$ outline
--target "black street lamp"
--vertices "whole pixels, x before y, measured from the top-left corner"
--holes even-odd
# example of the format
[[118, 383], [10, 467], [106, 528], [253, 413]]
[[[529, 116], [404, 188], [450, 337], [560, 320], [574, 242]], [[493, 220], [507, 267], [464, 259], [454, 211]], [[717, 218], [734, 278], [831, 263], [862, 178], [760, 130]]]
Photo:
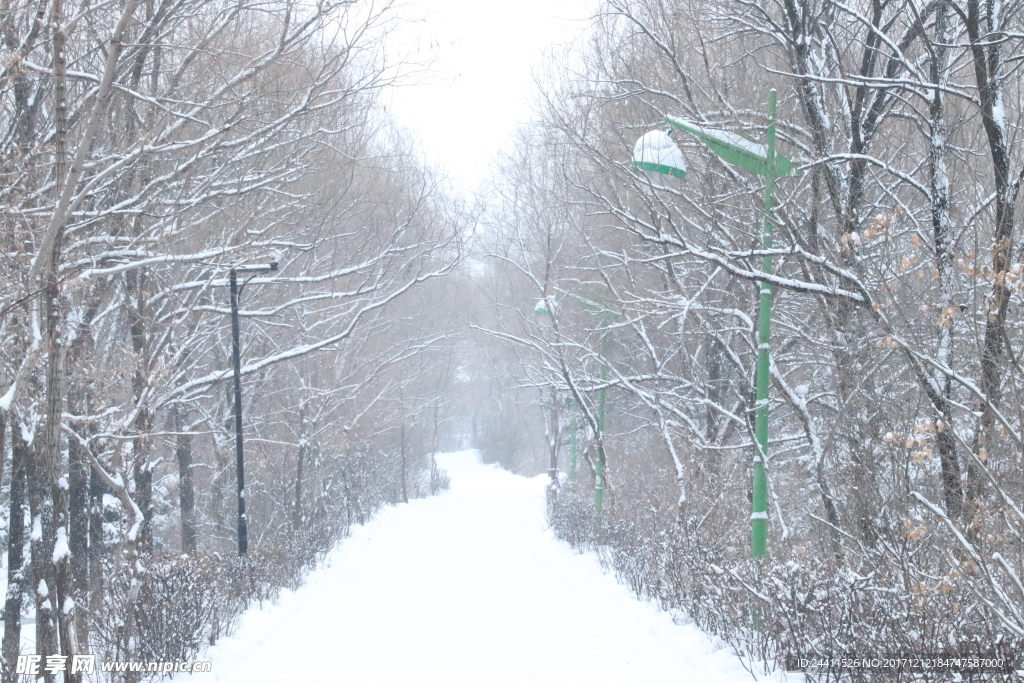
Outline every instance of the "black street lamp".
[[240, 334], [238, 304], [240, 294], [248, 280], [238, 286], [237, 273], [254, 273], [249, 279], [259, 273], [274, 272], [279, 268], [276, 261], [266, 265], [242, 266], [232, 267], [229, 272], [231, 314], [232, 330], [232, 349], [234, 392], [234, 406], [238, 503], [237, 535], [239, 556], [246, 555], [248, 546], [244, 483], [244, 464], [242, 418], [241, 371], [240, 360]]

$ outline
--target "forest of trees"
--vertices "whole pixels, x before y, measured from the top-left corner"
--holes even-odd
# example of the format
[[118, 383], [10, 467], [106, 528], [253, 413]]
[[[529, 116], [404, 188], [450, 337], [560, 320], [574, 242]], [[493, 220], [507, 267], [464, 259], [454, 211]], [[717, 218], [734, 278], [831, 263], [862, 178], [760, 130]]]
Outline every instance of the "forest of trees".
[[[478, 325], [482, 336], [502, 343], [518, 369], [519, 402], [536, 404], [520, 416], [489, 414], [487, 429], [496, 432], [530, 431], [540, 447], [519, 456], [481, 442], [489, 456], [535, 472], [555, 464], [563, 473], [550, 502], [550, 519], [559, 536], [593, 549], [635, 590], [729, 641], [753, 661], [776, 667], [787, 653], [920, 653], [968, 650], [1020, 652], [1024, 632], [1024, 320], [1019, 192], [1024, 172], [1022, 81], [1024, 22], [1020, 3], [997, 0], [709, 0], [605, 0], [584, 43], [557, 61], [540, 95], [538, 122], [522, 132], [490, 204], [484, 243], [492, 311]], [[639, 171], [629, 164], [634, 142], [670, 114], [764, 143], [769, 90], [778, 90], [778, 148], [804, 173], [777, 181], [774, 248], [761, 249], [765, 180], [723, 161], [693, 136], [674, 134], [690, 165], [686, 181]], [[770, 373], [769, 552], [763, 562], [750, 559], [758, 283], [764, 254], [775, 257]], [[576, 443], [579, 482], [565, 480]], [[594, 484], [603, 484], [603, 510], [595, 515]]]
[[[299, 582], [333, 545], [380, 507], [439, 492], [448, 485], [432, 454], [469, 444], [510, 470], [551, 476], [547, 514], [556, 533], [578, 548], [590, 548], [634, 590], [728, 641], [754, 666], [777, 667], [786, 654], [1024, 650], [1024, 238], [1018, 228], [1024, 167], [1024, 8], [1015, 0], [603, 0], [584, 39], [553, 58], [538, 87], [536, 121], [522, 129], [477, 203], [458, 196], [387, 116], [381, 98], [404, 74], [385, 46], [399, 8], [355, 1], [5, 0], [0, 6], [0, 495], [5, 579], [1, 683], [11, 683], [26, 628], [41, 655], [92, 653], [114, 660], [188, 660], [227, 631], [244, 607]], [[629, 163], [634, 141], [672, 115], [763, 142], [771, 89], [778, 91], [778, 147], [803, 173], [777, 182], [774, 247], [763, 250], [764, 179], [725, 163], [695, 138], [674, 134], [690, 165], [686, 181], [640, 172]], [[768, 557], [750, 558], [758, 293], [764, 256], [774, 257], [768, 448]], [[230, 273], [240, 268], [240, 341], [249, 551], [238, 553]]]
[[[13, 0], [0, 6], [3, 51], [0, 98], [0, 424], [6, 581], [2, 659], [3, 682], [14, 681], [22, 631], [32, 628], [39, 655], [93, 653], [108, 659], [186, 660], [217, 638], [247, 604], [300, 581], [304, 570], [379, 506], [435, 492], [446, 484], [429, 455], [437, 449], [439, 397], [451, 379], [450, 350], [454, 320], [432, 301], [444, 300], [443, 278], [462, 260], [465, 212], [384, 114], [379, 94], [402, 74], [382, 48], [394, 14], [390, 6], [342, 1], [261, 3], [196, 0]], [[249, 551], [238, 555], [229, 273], [233, 267], [279, 263], [276, 273], [239, 274], [241, 345]]]

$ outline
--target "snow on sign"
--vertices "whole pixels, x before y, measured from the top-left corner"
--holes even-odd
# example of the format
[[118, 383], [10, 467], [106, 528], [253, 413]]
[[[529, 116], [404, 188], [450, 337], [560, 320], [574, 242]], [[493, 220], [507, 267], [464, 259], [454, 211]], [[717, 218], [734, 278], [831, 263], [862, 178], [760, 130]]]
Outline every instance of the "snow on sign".
[[[770, 171], [767, 145], [754, 142], [735, 133], [713, 129], [682, 119], [666, 116], [665, 122], [697, 137], [726, 161], [759, 175], [769, 175]], [[774, 156], [775, 162], [774, 177], [800, 176], [801, 172], [793, 166], [792, 162], [784, 156], [776, 152]]]
[[681, 179], [686, 179], [686, 169], [684, 156], [678, 147], [666, 133], [660, 130], [653, 130], [643, 135], [634, 146], [632, 163], [634, 167], [647, 171], [669, 175]]

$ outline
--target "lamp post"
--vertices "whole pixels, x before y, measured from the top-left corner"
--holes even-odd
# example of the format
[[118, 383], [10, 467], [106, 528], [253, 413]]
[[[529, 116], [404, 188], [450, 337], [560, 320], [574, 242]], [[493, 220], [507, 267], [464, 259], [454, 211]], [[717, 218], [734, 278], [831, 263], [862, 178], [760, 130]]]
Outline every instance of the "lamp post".
[[[767, 252], [773, 247], [773, 196], [777, 178], [801, 175], [787, 158], [775, 152], [777, 92], [773, 89], [769, 93], [766, 144], [756, 143], [734, 133], [712, 129], [705, 126], [667, 115], [663, 120], [672, 127], [694, 135], [725, 161], [765, 178], [762, 249]], [[762, 279], [759, 283], [759, 299], [755, 419], [755, 442], [752, 466], [751, 557], [764, 558], [767, 548], [767, 479], [764, 464], [768, 451], [770, 364], [769, 350], [772, 296], [772, 285]], [[682, 179], [686, 177], [685, 162], [682, 154], [666, 132], [652, 131], [641, 138], [634, 148], [633, 165], [643, 170], [670, 175]], [[766, 253], [762, 258], [762, 273], [769, 276], [773, 271], [773, 257]]]
[[[606, 480], [605, 475], [605, 455], [603, 445], [603, 437], [605, 433], [605, 417], [606, 389], [603, 385], [599, 392], [598, 411], [598, 424], [599, 438], [602, 439], [595, 461], [595, 512], [599, 519], [602, 512]], [[600, 343], [601, 370], [600, 374], [602, 385], [607, 381], [607, 316], [602, 316]]]
[[248, 546], [244, 483], [244, 463], [242, 417], [241, 372], [240, 357], [240, 332], [238, 303], [241, 292], [248, 280], [239, 287], [237, 280], [238, 273], [253, 273], [252, 277], [260, 273], [277, 271], [278, 262], [272, 262], [266, 265], [232, 267], [229, 271], [230, 298], [232, 333], [232, 348], [236, 461], [237, 495], [238, 506], [237, 537], [239, 556], [246, 556]]
[[[579, 309], [589, 312], [600, 312], [602, 319], [599, 346], [599, 356], [601, 360], [600, 376], [603, 384], [607, 379], [607, 324], [619, 316], [611, 312], [602, 304], [568, 292], [555, 287], [557, 291], [572, 299]], [[594, 502], [595, 513], [599, 518], [602, 512], [605, 487], [605, 460], [603, 442], [601, 442], [593, 464], [595, 477]], [[570, 483], [576, 484], [577, 445], [576, 434], [577, 426], [575, 412], [572, 418], [572, 431], [570, 473]], [[603, 385], [598, 394], [598, 407], [597, 424], [598, 438], [602, 440], [605, 430], [605, 414], [606, 390]], [[554, 316], [552, 311], [554, 304], [547, 297], [537, 302], [534, 311], [539, 314]]]

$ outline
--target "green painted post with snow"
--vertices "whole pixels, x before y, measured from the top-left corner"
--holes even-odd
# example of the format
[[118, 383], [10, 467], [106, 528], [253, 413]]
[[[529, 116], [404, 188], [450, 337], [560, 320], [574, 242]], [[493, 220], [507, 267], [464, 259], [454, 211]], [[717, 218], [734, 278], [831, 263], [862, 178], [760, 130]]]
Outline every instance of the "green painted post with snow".
[[[769, 354], [771, 313], [773, 295], [771, 283], [763, 280], [759, 283], [760, 295], [759, 302], [758, 351], [756, 377], [755, 450], [753, 460], [753, 495], [751, 521], [751, 557], [763, 558], [767, 551], [768, 492], [766, 472], [764, 463], [767, 456], [769, 439], [770, 358]], [[766, 139], [767, 147], [767, 167], [764, 197], [764, 219], [762, 237], [762, 248], [767, 251], [773, 248], [773, 195], [775, 187], [776, 92], [773, 88], [769, 94], [769, 115]], [[769, 275], [773, 272], [773, 257], [766, 253], [762, 258], [762, 273]]]
[[[607, 362], [608, 324], [619, 316], [609, 311], [604, 303], [594, 301], [556, 288], [560, 292], [572, 299], [580, 309], [589, 312], [595, 312], [602, 315], [599, 356], [601, 360], [600, 376], [603, 384], [607, 379], [608, 369]], [[603, 441], [601, 442], [594, 459], [595, 486], [594, 493], [594, 501], [595, 513], [599, 519], [602, 512], [604, 495], [606, 485], [606, 468]], [[597, 437], [602, 440], [605, 430], [605, 420], [606, 390], [603, 386], [598, 393]], [[572, 458], [570, 462], [570, 483], [576, 483], [577, 424], [574, 410], [572, 425]], [[552, 306], [546, 298], [537, 302], [534, 310], [538, 313], [550, 315]], [[670, 140], [668, 144], [678, 153], [677, 162], [682, 163], [681, 154]], [[685, 171], [672, 174], [680, 178], [685, 176]], [[668, 140], [668, 136], [662, 133], [662, 137]], [[636, 148], [641, 149], [640, 142]]]
[[[766, 251], [773, 249], [773, 196], [777, 178], [802, 175], [791, 161], [775, 151], [777, 94], [774, 89], [769, 92], [769, 112], [765, 146], [734, 133], [709, 128], [701, 124], [670, 116], [663, 118], [670, 126], [694, 135], [725, 161], [743, 168], [752, 173], [765, 176], [762, 249]], [[760, 559], [767, 554], [768, 489], [765, 465], [769, 440], [770, 357], [769, 352], [771, 313], [773, 292], [769, 281], [758, 281], [759, 303], [756, 378], [755, 435], [752, 473], [751, 556]], [[665, 133], [653, 131], [640, 138], [634, 148], [633, 166], [646, 171], [665, 174], [684, 179], [686, 172], [682, 153]], [[766, 253], [762, 258], [762, 273], [769, 276], [773, 271], [773, 257]]]

